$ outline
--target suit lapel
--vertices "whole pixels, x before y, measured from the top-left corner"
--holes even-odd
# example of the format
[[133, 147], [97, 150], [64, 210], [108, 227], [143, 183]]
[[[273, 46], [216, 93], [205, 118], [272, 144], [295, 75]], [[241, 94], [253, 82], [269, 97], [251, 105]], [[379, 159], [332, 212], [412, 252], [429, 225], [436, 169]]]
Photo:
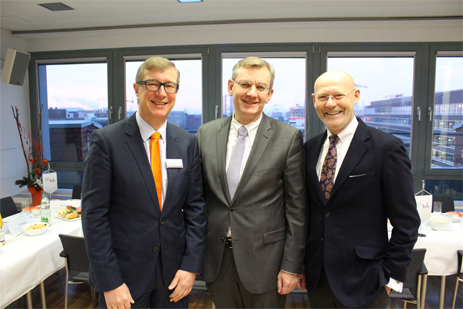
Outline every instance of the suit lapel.
[[227, 147], [229, 132], [230, 127], [232, 118], [228, 117], [222, 124], [221, 128], [217, 132], [216, 139], [218, 170], [219, 176], [223, 191], [229, 204], [231, 204], [231, 198], [229, 192], [226, 171], [226, 157]]
[[127, 120], [126, 135], [126, 142], [130, 151], [132, 154], [138, 166], [140, 174], [141, 174], [148, 189], [153, 205], [157, 205], [156, 210], [159, 214], [159, 204], [156, 193], [156, 188], [154, 182], [153, 176], [149, 162], [147, 156], [146, 151], [144, 147], [142, 138], [140, 134], [139, 128], [136, 122], [135, 114]]
[[263, 113], [261, 123], [258, 128], [254, 142], [242, 175], [239, 182], [233, 201], [235, 201], [245, 186], [255, 169], [270, 141], [273, 135], [273, 131], [271, 126], [270, 121], [267, 116]]
[[327, 135], [326, 130], [325, 133], [319, 135], [315, 145], [314, 149], [311, 151], [312, 155], [308, 163], [308, 183], [317, 184], [315, 187], [315, 191], [318, 198], [322, 201], [323, 205], [325, 205], [326, 201], [321, 188], [318, 176], [317, 175], [316, 167], [321, 150]]
[[331, 196], [334, 196], [339, 188], [347, 178], [348, 178], [352, 171], [358, 164], [365, 153], [368, 149], [367, 141], [369, 137], [368, 127], [359, 119], [359, 124], [355, 133], [352, 140], [347, 153], [340, 169], [331, 193]]
[[[182, 158], [178, 143], [177, 137], [171, 129], [171, 124], [167, 123], [166, 134], [166, 141], [167, 145], [166, 154], [166, 159], [177, 159]], [[167, 168], [168, 185], [167, 188], [165, 200], [164, 199], [163, 212], [168, 206], [168, 204], [171, 198], [168, 197], [174, 196], [175, 192], [174, 193], [175, 183], [179, 169], [175, 168]]]

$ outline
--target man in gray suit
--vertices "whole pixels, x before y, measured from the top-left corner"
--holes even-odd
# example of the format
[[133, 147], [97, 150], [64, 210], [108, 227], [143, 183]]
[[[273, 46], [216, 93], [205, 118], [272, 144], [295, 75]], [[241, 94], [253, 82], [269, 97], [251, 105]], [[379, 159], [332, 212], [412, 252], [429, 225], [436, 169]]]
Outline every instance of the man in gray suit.
[[274, 69], [268, 62], [256, 57], [248, 57], [238, 62], [228, 83], [228, 92], [233, 98], [235, 110], [232, 116], [207, 123], [200, 127], [198, 134], [206, 194], [207, 233], [204, 274], [204, 280], [217, 308], [285, 308], [286, 294], [293, 290], [302, 271], [307, 226], [306, 195], [304, 187], [304, 157], [301, 132], [295, 128], [265, 115], [263, 109], [273, 95]]

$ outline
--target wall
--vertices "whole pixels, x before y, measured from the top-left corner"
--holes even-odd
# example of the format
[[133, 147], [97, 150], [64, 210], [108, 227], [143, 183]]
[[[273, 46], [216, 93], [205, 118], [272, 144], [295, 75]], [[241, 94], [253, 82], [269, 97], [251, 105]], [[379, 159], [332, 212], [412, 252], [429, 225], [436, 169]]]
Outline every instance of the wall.
[[[23, 86], [19, 86], [11, 85], [0, 82], [0, 179], [0, 197], [14, 195], [26, 189], [20, 188], [14, 184], [15, 180], [19, 179], [26, 175], [27, 171], [25, 162], [15, 121], [12, 113], [11, 106], [17, 106], [20, 114], [20, 121], [25, 128], [30, 132], [30, 118], [28, 77], [27, 75]], [[25, 39], [19, 38], [12, 36], [9, 31], [1, 29], [0, 59], [5, 59], [6, 53], [8, 47], [23, 51], [27, 51]]]

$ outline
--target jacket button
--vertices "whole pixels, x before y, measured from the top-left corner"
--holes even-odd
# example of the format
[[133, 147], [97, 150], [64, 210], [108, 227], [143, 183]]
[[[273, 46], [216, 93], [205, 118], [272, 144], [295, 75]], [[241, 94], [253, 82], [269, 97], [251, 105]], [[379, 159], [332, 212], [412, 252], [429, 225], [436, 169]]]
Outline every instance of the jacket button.
[[329, 213], [328, 211], [326, 214], [326, 217], [330, 217], [331, 215], [330, 211]]
[[230, 212], [233, 212], [235, 210], [232, 208], [231, 207]]
[[321, 240], [319, 241], [324, 242], [324, 238], [323, 237], [319, 239]]
[[153, 252], [157, 253], [159, 250], [157, 247], [154, 247]]
[[164, 224], [164, 219], [160, 219], [160, 223], [161, 225]]

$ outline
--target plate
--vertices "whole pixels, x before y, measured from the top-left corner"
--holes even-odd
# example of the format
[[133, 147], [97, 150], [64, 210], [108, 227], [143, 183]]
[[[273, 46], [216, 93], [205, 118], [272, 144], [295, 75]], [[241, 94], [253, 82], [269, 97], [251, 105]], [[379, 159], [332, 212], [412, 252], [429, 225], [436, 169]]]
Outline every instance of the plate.
[[71, 222], [77, 221], [81, 219], [81, 217], [79, 217], [72, 219], [68, 219], [57, 216], [54, 216], [57, 218], [64, 221]]

